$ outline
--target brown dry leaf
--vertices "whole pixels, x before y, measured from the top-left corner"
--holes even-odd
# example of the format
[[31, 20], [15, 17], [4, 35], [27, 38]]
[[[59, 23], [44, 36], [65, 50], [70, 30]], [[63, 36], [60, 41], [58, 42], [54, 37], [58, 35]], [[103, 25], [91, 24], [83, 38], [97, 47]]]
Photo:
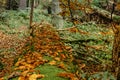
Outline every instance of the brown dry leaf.
[[52, 65], [56, 65], [56, 61], [52, 60], [54, 61], [50, 61], [48, 64]]
[[75, 27], [71, 28], [67, 30], [73, 33], [79, 32], [77, 28]]
[[37, 80], [39, 78], [44, 78], [44, 75], [40, 74], [33, 74], [29, 76], [29, 80]]
[[58, 52], [55, 52], [52, 54], [55, 58], [58, 54]]
[[95, 45], [93, 46], [89, 46], [87, 47], [93, 48], [97, 50], [99, 50], [105, 47], [100, 45], [99, 45]]
[[75, 78], [75, 75], [72, 73], [62, 72], [64, 73], [59, 73], [58, 76], [71, 79], [72, 80], [76, 79]]
[[76, 18], [73, 22], [75, 23], [73, 24], [79, 24], [81, 22], [77, 19]]
[[81, 69], [85, 67], [86, 66], [83, 62], [83, 64], [78, 64], [78, 65], [80, 68]]
[[89, 33], [80, 29], [79, 30], [80, 35], [81, 34], [85, 34], [88, 35]]
[[120, 10], [120, 3], [117, 3], [117, 5], [115, 7], [116, 10]]
[[73, 49], [72, 48], [67, 52], [72, 53], [73, 51]]
[[64, 54], [60, 54], [60, 56], [61, 60], [67, 59], [66, 58], [66, 56]]
[[58, 67], [62, 69], [67, 70], [67, 69], [64, 64], [64, 63], [61, 62], [58, 66]]

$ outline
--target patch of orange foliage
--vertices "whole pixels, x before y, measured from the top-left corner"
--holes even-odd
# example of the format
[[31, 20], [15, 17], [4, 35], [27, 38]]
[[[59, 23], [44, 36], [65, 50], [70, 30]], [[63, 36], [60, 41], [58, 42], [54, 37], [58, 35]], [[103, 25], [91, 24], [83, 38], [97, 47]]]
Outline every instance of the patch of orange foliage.
[[[40, 25], [35, 27], [34, 25], [33, 29], [34, 27], [33, 31], [33, 35], [35, 36], [29, 38], [29, 42], [27, 43], [31, 44], [27, 46], [26, 45], [25, 50], [27, 50], [27, 52], [23, 57], [18, 59], [17, 63], [15, 64], [16, 68], [14, 69], [15, 71], [18, 70], [22, 71], [20, 76], [18, 80], [36, 80], [38, 78], [42, 78], [45, 76], [41, 74], [34, 74], [32, 73], [36, 71], [33, 69], [40, 65], [45, 63], [49, 61], [48, 60], [44, 60], [43, 58], [43, 54], [44, 55], [52, 56], [56, 61], [53, 61], [55, 60], [49, 62], [48, 64], [53, 65], [57, 65], [56, 62], [57, 61], [58, 61], [63, 60], [67, 58], [66, 54], [62, 54], [66, 52], [71, 53], [71, 47], [63, 45], [65, 44], [63, 43], [62, 43], [60, 38], [56, 30], [49, 24], [45, 23], [41, 23]], [[66, 68], [63, 63], [60, 63], [58, 66], [58, 67], [63, 69], [66, 70]], [[34, 48], [31, 48], [32, 47]], [[31, 50], [32, 49], [34, 50]]]
[[62, 43], [59, 35], [55, 29], [50, 24], [46, 23], [42, 22], [44, 23], [40, 23], [42, 24], [36, 27], [35, 28], [34, 32], [33, 32], [34, 34], [34, 38], [32, 39], [35, 50], [43, 54], [49, 55], [55, 57], [59, 56], [60, 55], [64, 55], [64, 56], [60, 58], [64, 59], [63, 58], [65, 59], [65, 55], [63, 54], [62, 53], [70, 51], [70, 49], [71, 47], [68, 48], [68, 46], [65, 46], [63, 42]]

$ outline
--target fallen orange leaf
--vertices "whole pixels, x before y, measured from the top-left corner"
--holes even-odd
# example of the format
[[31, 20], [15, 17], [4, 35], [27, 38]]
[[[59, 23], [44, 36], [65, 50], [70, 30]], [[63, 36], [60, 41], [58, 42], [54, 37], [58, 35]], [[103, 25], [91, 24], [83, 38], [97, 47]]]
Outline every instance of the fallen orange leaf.
[[0, 78], [0, 80], [4, 80], [4, 78]]
[[25, 70], [27, 71], [23, 71], [21, 74], [21, 75], [26, 76], [29, 71], [30, 70]]
[[20, 66], [14, 69], [15, 70], [22, 70], [26, 69], [26, 66]]
[[26, 78], [22, 76], [21, 76], [17, 79], [20, 80], [26, 80]]
[[61, 59], [64, 60], [66, 57], [64, 54], [60, 54]]
[[74, 80], [75, 75], [72, 73], [62, 72], [64, 73], [59, 73], [58, 76], [66, 78], [71, 78], [69, 79]]

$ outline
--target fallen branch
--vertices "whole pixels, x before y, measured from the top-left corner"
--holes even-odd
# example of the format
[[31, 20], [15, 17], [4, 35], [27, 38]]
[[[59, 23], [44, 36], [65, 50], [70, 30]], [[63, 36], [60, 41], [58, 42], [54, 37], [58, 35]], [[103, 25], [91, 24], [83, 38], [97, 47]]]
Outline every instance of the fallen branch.
[[[94, 41], [92, 42], [97, 42], [102, 41], [97, 39], [92, 39], [80, 40], [73, 40], [61, 39], [66, 43], [80, 43]], [[103, 41], [105, 41], [104, 39]]]
[[22, 74], [20, 72], [15, 72], [11, 73], [8, 77], [8, 80], [12, 80], [10, 79], [18, 77]]
[[57, 29], [57, 31], [65, 31], [69, 30], [73, 28], [77, 28], [74, 26], [73, 27], [62, 29]]

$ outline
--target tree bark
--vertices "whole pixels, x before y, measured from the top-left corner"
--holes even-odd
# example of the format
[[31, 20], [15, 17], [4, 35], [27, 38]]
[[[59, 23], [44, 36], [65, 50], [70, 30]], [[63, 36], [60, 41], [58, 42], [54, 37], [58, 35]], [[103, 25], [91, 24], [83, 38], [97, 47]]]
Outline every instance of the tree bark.
[[34, 5], [34, 0], [31, 1], [31, 5], [30, 18], [30, 36], [33, 36], [33, 31], [32, 27], [33, 17]]
[[113, 47], [112, 57], [113, 61], [113, 67], [112, 65], [113, 69], [113, 72], [115, 72], [115, 76], [117, 80], [120, 80], [120, 25], [115, 25], [113, 28], [114, 33], [115, 33]]
[[52, 18], [52, 23], [54, 27], [55, 25], [55, 27], [60, 29], [63, 28], [64, 22], [63, 24], [63, 19], [61, 15], [58, 14], [62, 11], [60, 7], [60, 3], [59, 0], [52, 0], [51, 4]]
[[11, 0], [7, 0], [7, 9], [10, 10], [11, 8]]
[[70, 14], [71, 21], [75, 26], [74, 21], [73, 14], [71, 8], [70, 9], [71, 5], [70, 0], [68, 0], [68, 6]]
[[30, 0], [28, 0], [26, 2], [28, 8], [29, 6], [30, 2], [29, 4]]
[[20, 0], [19, 5], [19, 9], [26, 9], [27, 5], [26, 2], [28, 1], [24, 0]]

